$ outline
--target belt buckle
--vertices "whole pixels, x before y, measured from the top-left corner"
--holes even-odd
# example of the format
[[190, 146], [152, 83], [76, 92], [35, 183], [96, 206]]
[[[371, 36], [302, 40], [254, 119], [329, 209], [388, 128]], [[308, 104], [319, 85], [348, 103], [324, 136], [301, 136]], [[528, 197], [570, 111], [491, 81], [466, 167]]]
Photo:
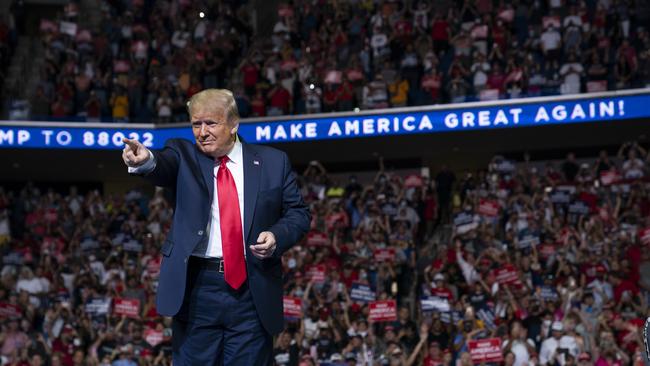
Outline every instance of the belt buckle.
[[223, 259], [219, 261], [218, 272], [220, 273], [224, 273], [224, 263]]

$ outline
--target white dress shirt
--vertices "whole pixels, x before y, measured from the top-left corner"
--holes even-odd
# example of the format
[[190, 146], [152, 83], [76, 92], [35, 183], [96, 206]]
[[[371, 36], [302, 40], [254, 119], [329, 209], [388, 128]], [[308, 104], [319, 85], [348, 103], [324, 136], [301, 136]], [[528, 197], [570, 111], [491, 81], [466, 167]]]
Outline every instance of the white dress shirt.
[[[206, 229], [208, 235], [208, 243], [206, 257], [222, 257], [223, 255], [220, 225], [219, 204], [217, 183], [216, 179], [220, 164], [220, 160], [216, 160], [213, 170], [213, 175], [214, 193], [211, 208], [211, 216]], [[238, 137], [232, 149], [227, 155], [229, 159], [227, 163], [227, 167], [230, 171], [235, 182], [238, 198], [241, 222], [242, 226], [242, 243], [244, 250], [244, 255], [246, 255], [244, 237], [244, 215], [244, 182], [242, 145]], [[156, 163], [154, 155], [149, 150], [150, 159], [142, 165], [137, 167], [128, 167], [128, 173], [145, 174], [155, 169]]]
[[[211, 211], [211, 218], [207, 229], [209, 234], [206, 257], [222, 257], [222, 243], [220, 225], [219, 207], [217, 183], [216, 179], [221, 161], [216, 161], [214, 168], [214, 194]], [[244, 201], [244, 193], [243, 155], [241, 142], [237, 139], [231, 152], [227, 155], [229, 159], [227, 163], [227, 167], [230, 171], [234, 179], [238, 196], [241, 223], [242, 225], [242, 245], [244, 245], [243, 236], [244, 231], [243, 227], [244, 219], [243, 215]]]

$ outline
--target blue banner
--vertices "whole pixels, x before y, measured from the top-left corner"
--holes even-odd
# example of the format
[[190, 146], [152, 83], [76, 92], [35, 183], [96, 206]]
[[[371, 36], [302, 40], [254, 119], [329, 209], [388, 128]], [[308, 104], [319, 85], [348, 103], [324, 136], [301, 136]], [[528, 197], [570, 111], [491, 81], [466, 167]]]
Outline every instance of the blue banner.
[[[561, 100], [518, 102], [503, 101], [499, 104], [481, 105], [450, 105], [390, 113], [384, 111], [373, 114], [360, 113], [325, 117], [321, 115], [305, 116], [299, 119], [250, 122], [243, 120], [238, 131], [248, 143], [272, 143], [416, 134], [555, 125], [589, 122], [609, 122], [650, 117], [650, 94], [643, 93], [634, 95], [619, 95], [613, 94], [609, 97], [590, 97], [573, 100]], [[177, 137], [194, 140], [189, 125], [181, 127], [134, 128], [111, 127], [110, 123], [99, 129], [96, 125], [67, 127], [64, 123], [50, 124], [55, 127], [31, 127], [30, 123], [0, 123], [0, 148], [65, 148], [88, 149], [122, 149], [122, 137], [137, 139], [153, 149], [162, 148], [167, 139]]]
[[506, 128], [552, 125], [587, 122], [613, 121], [626, 119], [650, 117], [650, 95], [635, 95], [610, 98], [592, 98], [579, 100], [482, 107], [463, 107], [456, 109], [433, 110], [390, 114], [349, 115], [342, 117], [259, 123], [242, 125], [240, 129], [242, 135], [247, 141], [266, 142], [300, 141], [414, 134]]

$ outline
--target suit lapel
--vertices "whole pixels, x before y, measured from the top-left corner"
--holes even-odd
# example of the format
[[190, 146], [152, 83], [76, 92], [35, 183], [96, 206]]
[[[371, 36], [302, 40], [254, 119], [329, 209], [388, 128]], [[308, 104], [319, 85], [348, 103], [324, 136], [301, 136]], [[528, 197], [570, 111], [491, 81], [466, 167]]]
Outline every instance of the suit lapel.
[[[244, 239], [247, 244], [249, 241], [249, 237], [258, 193], [261, 174], [261, 159], [257, 153], [252, 147], [247, 144], [242, 142], [243, 165], [244, 185]], [[253, 238], [254, 240], [258, 238]]]
[[215, 182], [214, 171], [214, 167], [215, 163], [213, 159], [202, 153], [200, 151], [197, 147], [195, 151], [202, 175], [203, 175], [205, 185], [208, 190], [209, 194], [209, 203], [211, 204], [213, 200], [214, 188]]

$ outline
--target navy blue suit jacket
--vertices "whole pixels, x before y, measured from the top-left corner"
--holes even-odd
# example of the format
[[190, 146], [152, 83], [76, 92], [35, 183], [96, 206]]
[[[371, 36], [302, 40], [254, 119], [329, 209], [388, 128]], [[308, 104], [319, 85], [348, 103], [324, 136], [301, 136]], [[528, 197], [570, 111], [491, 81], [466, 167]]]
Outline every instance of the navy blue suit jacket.
[[[284, 152], [267, 146], [251, 145], [242, 142], [244, 185], [244, 236], [246, 252], [247, 279], [257, 312], [265, 329], [273, 335], [282, 331], [284, 324], [282, 299], [283, 291], [281, 256], [307, 232], [310, 224], [310, 213], [303, 201], [287, 156]], [[177, 314], [183, 302], [185, 292], [188, 260], [196, 245], [209, 238], [206, 228], [210, 219], [214, 190], [214, 160], [201, 152], [194, 143], [184, 139], [170, 139], [162, 151], [152, 151], [156, 160], [155, 169], [143, 177], [155, 185], [171, 188], [176, 193], [173, 223], [161, 250], [163, 255], [156, 301], [157, 310], [161, 315], [170, 316]], [[277, 246], [271, 258], [260, 260], [250, 252], [249, 245], [254, 244], [261, 231], [270, 231], [275, 235]]]

